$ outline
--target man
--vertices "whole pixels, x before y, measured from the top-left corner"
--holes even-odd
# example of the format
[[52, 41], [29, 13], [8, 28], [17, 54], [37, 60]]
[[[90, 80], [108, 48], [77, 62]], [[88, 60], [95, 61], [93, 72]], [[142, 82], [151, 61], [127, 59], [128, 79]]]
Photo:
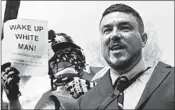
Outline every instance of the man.
[[77, 105], [79, 109], [130, 109], [174, 109], [174, 68], [166, 64], [159, 62], [155, 68], [148, 66], [144, 60], [142, 53], [142, 48], [146, 45], [147, 39], [147, 35], [144, 31], [144, 25], [142, 19], [137, 11], [130, 7], [124, 4], [114, 4], [107, 8], [104, 12], [100, 21], [99, 27], [101, 38], [101, 50], [104, 58], [111, 68], [106, 71], [102, 77], [97, 81], [97, 85], [86, 94], [79, 99]]

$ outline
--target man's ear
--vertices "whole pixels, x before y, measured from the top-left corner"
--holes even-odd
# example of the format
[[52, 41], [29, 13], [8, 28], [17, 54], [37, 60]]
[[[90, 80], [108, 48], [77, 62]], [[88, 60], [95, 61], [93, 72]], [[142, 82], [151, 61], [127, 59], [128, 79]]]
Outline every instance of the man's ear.
[[141, 35], [142, 41], [142, 47], [146, 47], [145, 46], [147, 42], [147, 34], [146, 33], [142, 33], [142, 37]]

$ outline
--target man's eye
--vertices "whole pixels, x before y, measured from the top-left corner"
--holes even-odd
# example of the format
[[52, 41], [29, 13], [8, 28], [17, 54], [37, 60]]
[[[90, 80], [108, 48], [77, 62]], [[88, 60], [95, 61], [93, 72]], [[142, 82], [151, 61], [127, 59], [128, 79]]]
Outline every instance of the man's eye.
[[112, 30], [112, 28], [105, 28], [107, 29], [103, 29], [103, 33], [106, 34], [110, 33]]
[[125, 32], [127, 32], [131, 30], [131, 27], [127, 26], [123, 26], [119, 29]]

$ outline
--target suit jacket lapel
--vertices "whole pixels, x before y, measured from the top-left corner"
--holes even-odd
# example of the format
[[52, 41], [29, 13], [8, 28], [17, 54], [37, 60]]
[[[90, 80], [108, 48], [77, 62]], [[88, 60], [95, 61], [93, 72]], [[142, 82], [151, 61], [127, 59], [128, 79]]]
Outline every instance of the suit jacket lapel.
[[[110, 76], [110, 74], [109, 69], [104, 76], [98, 81], [97, 80], [98, 85], [98, 89], [102, 96], [101, 95], [102, 98], [102, 100], [101, 105], [105, 99], [114, 92], [114, 88], [112, 86], [112, 82]], [[106, 109], [118, 109], [117, 102], [117, 100], [113, 100], [115, 101], [111, 102], [109, 106], [108, 105]]]
[[111, 94], [114, 90], [112, 86], [111, 77], [110, 79], [110, 75], [109, 72], [110, 74], [109, 69], [104, 76], [98, 81], [97, 80], [99, 90], [100, 92], [103, 96], [104, 97], [106, 97]]
[[142, 95], [136, 107], [136, 109], [139, 109], [144, 103], [151, 95], [158, 87], [168, 74], [169, 73], [169, 69], [165, 68], [168, 66], [166, 65], [161, 62], [159, 62], [157, 66], [155, 68], [153, 73], [151, 77], [146, 85], [146, 86], [143, 93], [142, 94]]

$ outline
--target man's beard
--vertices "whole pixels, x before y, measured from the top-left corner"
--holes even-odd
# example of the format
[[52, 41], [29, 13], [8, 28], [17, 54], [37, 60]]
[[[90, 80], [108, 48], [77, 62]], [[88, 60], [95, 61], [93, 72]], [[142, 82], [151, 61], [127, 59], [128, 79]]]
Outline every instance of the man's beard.
[[129, 58], [123, 61], [118, 61], [118, 64], [113, 64], [109, 59], [108, 61], [105, 57], [106, 62], [108, 63], [111, 68], [117, 71], [121, 71], [126, 72], [130, 70], [134, 67], [135, 67], [135, 65], [140, 61], [142, 54], [141, 56], [142, 51], [140, 49], [140, 51], [134, 54]]

